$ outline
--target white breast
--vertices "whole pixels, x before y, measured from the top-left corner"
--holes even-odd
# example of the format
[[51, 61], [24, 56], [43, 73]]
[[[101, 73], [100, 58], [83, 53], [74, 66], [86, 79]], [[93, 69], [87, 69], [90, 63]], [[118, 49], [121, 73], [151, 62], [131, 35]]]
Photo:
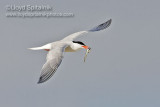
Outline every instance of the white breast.
[[82, 47], [82, 46], [76, 43], [73, 43], [73, 44], [65, 48], [65, 52], [75, 52], [83, 48]]

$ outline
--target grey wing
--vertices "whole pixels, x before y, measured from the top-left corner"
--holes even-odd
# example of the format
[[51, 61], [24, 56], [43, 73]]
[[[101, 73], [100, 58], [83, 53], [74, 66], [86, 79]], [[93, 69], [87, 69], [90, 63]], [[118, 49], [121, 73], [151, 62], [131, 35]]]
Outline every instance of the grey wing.
[[106, 22], [99, 25], [91, 29], [86, 31], [82, 31], [74, 33], [68, 36], [61, 40], [66, 41], [72, 41], [81, 35], [86, 33], [98, 31], [103, 30], [110, 26], [110, 25], [112, 21], [111, 19], [107, 21]]
[[62, 60], [62, 58], [57, 59], [56, 57], [55, 59], [53, 59], [49, 61], [46, 62], [43, 67], [42, 70], [38, 83], [42, 83], [46, 81], [51, 78], [56, 71], [60, 64], [61, 64]]
[[61, 64], [63, 57], [63, 53], [65, 48], [63, 49], [56, 49], [58, 48], [50, 50], [47, 56], [48, 57], [46, 63], [43, 65], [42, 70], [38, 83], [42, 83], [46, 81], [51, 78], [56, 71], [60, 64]]
[[107, 21], [106, 22], [99, 25], [95, 27], [88, 31], [92, 32], [99, 31], [105, 29], [110, 26], [110, 25], [112, 21], [112, 19], [111, 19]]
[[72, 41], [78, 37], [83, 34], [88, 33], [88, 31], [79, 31], [81, 32], [77, 32], [72, 34], [68, 36], [61, 40], [64, 41]]

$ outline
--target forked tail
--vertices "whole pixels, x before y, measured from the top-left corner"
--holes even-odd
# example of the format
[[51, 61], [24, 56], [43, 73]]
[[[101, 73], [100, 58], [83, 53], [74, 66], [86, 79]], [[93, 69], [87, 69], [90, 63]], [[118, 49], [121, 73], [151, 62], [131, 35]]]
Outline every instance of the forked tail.
[[28, 49], [33, 50], [44, 50], [49, 51], [51, 48], [51, 44], [46, 44], [46, 45], [39, 47], [28, 48]]

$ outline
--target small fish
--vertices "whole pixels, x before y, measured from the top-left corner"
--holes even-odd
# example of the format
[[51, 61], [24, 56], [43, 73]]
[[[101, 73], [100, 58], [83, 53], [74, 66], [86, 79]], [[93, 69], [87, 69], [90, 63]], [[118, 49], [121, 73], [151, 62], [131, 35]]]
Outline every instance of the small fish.
[[84, 63], [86, 61], [87, 55], [90, 51], [91, 50], [90, 46], [86, 51], [84, 58]]

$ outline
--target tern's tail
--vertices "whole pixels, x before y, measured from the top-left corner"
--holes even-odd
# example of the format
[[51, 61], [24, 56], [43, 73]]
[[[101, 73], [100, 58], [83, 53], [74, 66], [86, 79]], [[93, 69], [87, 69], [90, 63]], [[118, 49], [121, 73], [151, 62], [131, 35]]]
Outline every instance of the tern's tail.
[[28, 48], [28, 49], [33, 50], [44, 50], [42, 49], [46, 50], [50, 50], [51, 48], [51, 44], [46, 44], [46, 45], [39, 47]]
[[27, 49], [34, 50], [41, 50], [45, 48], [41, 47], [32, 47], [34, 48], [29, 48]]

